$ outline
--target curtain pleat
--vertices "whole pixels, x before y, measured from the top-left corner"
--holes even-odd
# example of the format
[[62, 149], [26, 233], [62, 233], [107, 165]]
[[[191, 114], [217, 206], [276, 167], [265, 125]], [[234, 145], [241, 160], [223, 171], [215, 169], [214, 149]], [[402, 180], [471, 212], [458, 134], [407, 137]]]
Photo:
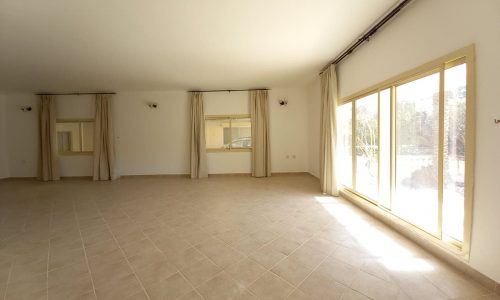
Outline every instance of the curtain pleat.
[[113, 129], [112, 125], [113, 121], [112, 116], [111, 95], [107, 94], [97, 94], [95, 102], [95, 117], [94, 140], [94, 157], [93, 180], [112, 180], [117, 178], [114, 168], [115, 159]]
[[208, 177], [208, 173], [206, 155], [205, 132], [204, 107], [203, 102], [203, 93], [199, 92], [191, 92], [191, 178], [204, 178]]
[[55, 97], [51, 95], [42, 95], [40, 101], [40, 150], [39, 179], [44, 181], [55, 180], [60, 180], [58, 158], [57, 153], [56, 122]]
[[269, 115], [268, 92], [267, 90], [253, 90], [249, 92], [250, 96], [251, 123], [252, 139], [252, 176], [257, 177], [267, 177], [271, 176], [270, 140], [269, 133]]
[[335, 65], [331, 65], [328, 69], [323, 72], [321, 76], [321, 129], [320, 160], [320, 175], [321, 189], [323, 193], [338, 196], [338, 192], [335, 166], [336, 158], [336, 110], [338, 93], [337, 88], [337, 78]]

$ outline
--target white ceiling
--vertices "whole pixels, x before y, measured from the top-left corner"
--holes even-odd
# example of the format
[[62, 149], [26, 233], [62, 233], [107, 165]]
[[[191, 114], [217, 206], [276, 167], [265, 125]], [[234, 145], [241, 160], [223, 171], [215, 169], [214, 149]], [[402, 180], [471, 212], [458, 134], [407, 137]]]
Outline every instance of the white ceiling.
[[212, 89], [263, 87], [282, 87], [303, 84], [310, 81], [326, 63], [333, 58], [397, 1], [391, 0], [141, 0], [0, 0], [0, 92], [10, 92], [122, 90]]

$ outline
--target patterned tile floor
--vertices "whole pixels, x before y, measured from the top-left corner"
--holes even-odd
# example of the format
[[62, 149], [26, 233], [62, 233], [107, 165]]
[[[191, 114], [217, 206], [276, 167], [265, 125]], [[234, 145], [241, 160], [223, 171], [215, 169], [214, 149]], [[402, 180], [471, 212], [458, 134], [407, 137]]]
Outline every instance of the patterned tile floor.
[[246, 177], [218, 177], [201, 180], [182, 178], [127, 178], [112, 182], [68, 181], [45, 183], [34, 181], [0, 181], [0, 299], [254, 299], [491, 299], [500, 299], [484, 287], [449, 267], [342, 199], [325, 197], [318, 193], [318, 181], [307, 174], [257, 179]]

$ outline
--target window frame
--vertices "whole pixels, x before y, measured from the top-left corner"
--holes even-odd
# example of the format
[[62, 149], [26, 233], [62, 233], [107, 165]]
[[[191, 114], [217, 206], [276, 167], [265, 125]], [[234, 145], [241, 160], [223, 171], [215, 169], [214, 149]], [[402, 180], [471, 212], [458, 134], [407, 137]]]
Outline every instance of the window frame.
[[[233, 114], [231, 115], [206, 115], [204, 119], [205, 123], [205, 128], [206, 126], [206, 121], [209, 120], [229, 120], [230, 124], [230, 128], [229, 132], [231, 142], [232, 140], [232, 121], [236, 119], [251, 119], [251, 115], [249, 114]], [[228, 148], [210, 148], [206, 147], [206, 150], [206, 151], [210, 153], [225, 152], [250, 152], [252, 151], [252, 147], [244, 148], [232, 148], [231, 146]], [[205, 141], [205, 146], [206, 146], [206, 142]]]
[[[475, 96], [476, 92], [475, 77], [475, 45], [473, 44], [403, 73], [356, 93], [338, 100], [338, 106], [348, 103], [352, 103], [352, 140], [353, 146], [356, 139], [355, 135], [356, 109], [356, 100], [375, 93], [378, 95], [378, 126], [379, 158], [378, 168], [379, 192], [380, 189], [380, 93], [386, 89], [390, 89], [390, 175], [390, 208], [383, 206], [379, 200], [371, 199], [356, 191], [356, 161], [354, 149], [352, 155], [352, 188], [341, 185], [341, 191], [348, 197], [364, 200], [401, 221], [436, 244], [448, 250], [466, 261], [469, 260], [472, 226], [475, 153]], [[440, 79], [439, 90], [438, 175], [438, 234], [436, 235], [428, 232], [391, 211], [395, 193], [396, 143], [396, 88], [401, 85], [424, 77], [438, 72]], [[465, 122], [466, 126], [465, 137], [466, 141], [465, 152], [464, 195], [464, 229], [463, 242], [452, 240], [443, 240], [442, 228], [443, 214], [443, 179], [444, 157], [444, 107], [445, 103], [444, 86], [444, 74], [447, 69], [466, 63], [466, 118]]]
[[[56, 124], [59, 123], [78, 123], [79, 129], [80, 146], [80, 150], [82, 150], [83, 140], [83, 130], [82, 123], [93, 123], [95, 128], [95, 119], [85, 118], [81, 118], [83, 119], [56, 119]], [[93, 155], [95, 151], [78, 151], [80, 152], [72, 151], [64, 151], [62, 152], [58, 151], [58, 155], [65, 156], [73, 156], [86, 155], [84, 156]]]

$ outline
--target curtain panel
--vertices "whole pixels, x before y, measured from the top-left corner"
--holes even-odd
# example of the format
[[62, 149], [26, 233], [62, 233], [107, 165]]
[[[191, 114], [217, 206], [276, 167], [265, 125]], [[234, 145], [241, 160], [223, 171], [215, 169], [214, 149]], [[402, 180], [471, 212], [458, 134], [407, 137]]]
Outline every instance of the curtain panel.
[[191, 178], [204, 178], [208, 177], [207, 160], [206, 155], [205, 128], [204, 108], [203, 99], [203, 92], [191, 92], [191, 163]]
[[269, 115], [268, 90], [253, 90], [249, 92], [250, 98], [251, 121], [252, 143], [252, 176], [257, 177], [267, 177], [271, 176], [270, 138], [269, 135]]
[[335, 65], [331, 65], [321, 74], [321, 106], [320, 159], [320, 175], [321, 189], [323, 193], [338, 196], [336, 169], [336, 110], [338, 93], [337, 88], [337, 78]]
[[117, 178], [115, 171], [115, 156], [114, 143], [112, 109], [112, 96], [108, 94], [97, 94], [95, 101], [95, 117], [94, 140], [94, 157], [93, 180], [112, 180]]
[[56, 121], [55, 96], [51, 95], [42, 95], [40, 98], [40, 104], [39, 127], [40, 131], [39, 164], [39, 179], [44, 181], [55, 180], [60, 180], [58, 158], [57, 154]]

